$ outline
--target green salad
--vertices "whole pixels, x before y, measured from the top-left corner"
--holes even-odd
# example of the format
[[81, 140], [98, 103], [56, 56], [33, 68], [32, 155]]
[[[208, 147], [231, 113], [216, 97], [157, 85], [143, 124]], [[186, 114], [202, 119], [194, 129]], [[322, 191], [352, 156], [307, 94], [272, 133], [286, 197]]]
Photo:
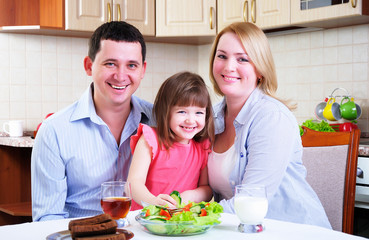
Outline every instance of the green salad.
[[216, 202], [198, 202], [200, 203], [190, 202], [185, 205], [181, 203], [181, 199], [178, 193], [177, 206], [180, 209], [176, 211], [171, 211], [165, 207], [151, 205], [144, 207], [136, 220], [140, 222], [149, 232], [160, 235], [189, 235], [198, 234], [209, 230], [212, 226], [220, 223], [219, 219], [224, 208]]
[[302, 128], [302, 126], [304, 126], [308, 128], [316, 131], [325, 132], [335, 132], [335, 131], [329, 124], [329, 123], [323, 120], [320, 122], [315, 121], [311, 119], [309, 120], [305, 120], [307, 121], [303, 122], [301, 126], [299, 126], [300, 130], [300, 135], [302, 136], [304, 132]]

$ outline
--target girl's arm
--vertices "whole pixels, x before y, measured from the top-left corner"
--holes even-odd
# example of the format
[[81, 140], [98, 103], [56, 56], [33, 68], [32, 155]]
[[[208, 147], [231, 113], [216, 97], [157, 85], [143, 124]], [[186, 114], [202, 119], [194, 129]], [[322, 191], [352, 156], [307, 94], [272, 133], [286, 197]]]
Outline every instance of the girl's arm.
[[150, 192], [145, 185], [148, 172], [152, 158], [151, 153], [150, 147], [142, 135], [137, 143], [133, 156], [128, 176], [128, 181], [131, 185], [131, 191], [133, 200], [138, 204], [142, 205], [141, 201], [149, 204], [156, 205], [167, 205], [170, 207], [174, 207], [176, 203], [175, 200], [166, 194], [161, 194], [156, 197]]
[[182, 200], [182, 202], [186, 203], [189, 201], [197, 202], [206, 201], [210, 201], [212, 197], [212, 191], [208, 183], [208, 172], [207, 167], [208, 166], [204, 167], [200, 174], [199, 183], [197, 188], [193, 190], [188, 190], [181, 193], [180, 193]]

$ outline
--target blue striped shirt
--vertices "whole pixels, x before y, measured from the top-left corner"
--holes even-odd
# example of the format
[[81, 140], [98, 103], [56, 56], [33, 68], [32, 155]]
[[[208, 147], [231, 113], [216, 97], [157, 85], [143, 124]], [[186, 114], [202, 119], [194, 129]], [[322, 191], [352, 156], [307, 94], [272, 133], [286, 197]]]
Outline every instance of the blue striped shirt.
[[131, 100], [131, 111], [122, 133], [119, 146], [107, 125], [96, 113], [92, 96], [92, 87], [89, 87], [78, 101], [63, 110], [56, 113], [44, 121], [38, 132], [32, 152], [31, 168], [32, 196], [32, 215], [34, 221], [78, 217], [94, 215], [102, 213], [100, 202], [100, 187], [102, 182], [121, 179], [126, 180], [132, 155], [129, 144], [131, 135], [135, 134], [140, 121], [151, 126], [152, 104], [133, 96]]

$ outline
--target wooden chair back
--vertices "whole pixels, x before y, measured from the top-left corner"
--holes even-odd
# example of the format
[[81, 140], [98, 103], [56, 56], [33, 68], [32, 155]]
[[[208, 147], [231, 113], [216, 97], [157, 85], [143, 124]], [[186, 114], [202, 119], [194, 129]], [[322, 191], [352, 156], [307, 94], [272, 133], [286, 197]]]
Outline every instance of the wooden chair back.
[[355, 196], [358, 151], [360, 136], [360, 130], [356, 129], [350, 132], [319, 132], [303, 127], [304, 133], [302, 137], [303, 153], [303, 163], [307, 170], [307, 180], [317, 194], [325, 210], [333, 229], [351, 234], [353, 233], [354, 216]]

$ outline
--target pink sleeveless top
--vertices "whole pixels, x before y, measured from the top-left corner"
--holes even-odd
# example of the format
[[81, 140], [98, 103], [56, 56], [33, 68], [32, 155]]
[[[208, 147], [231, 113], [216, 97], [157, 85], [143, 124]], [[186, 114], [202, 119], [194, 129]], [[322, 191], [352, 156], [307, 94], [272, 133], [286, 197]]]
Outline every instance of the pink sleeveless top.
[[[210, 143], [208, 139], [200, 143], [193, 140], [191, 140], [189, 144], [174, 143], [168, 152], [164, 147], [159, 149], [158, 139], [157, 138], [156, 129], [148, 126], [144, 124], [140, 124], [136, 135], [131, 137], [130, 145], [133, 154], [139, 138], [143, 135], [151, 149], [152, 153], [152, 158], [145, 184], [149, 191], [156, 196], [162, 193], [165, 194], [169, 194], [175, 190], [181, 193], [186, 190], [196, 189], [198, 187], [198, 183], [201, 171], [207, 164], [208, 156], [211, 151], [210, 147]], [[132, 201], [131, 211], [143, 208], [143, 207]]]

